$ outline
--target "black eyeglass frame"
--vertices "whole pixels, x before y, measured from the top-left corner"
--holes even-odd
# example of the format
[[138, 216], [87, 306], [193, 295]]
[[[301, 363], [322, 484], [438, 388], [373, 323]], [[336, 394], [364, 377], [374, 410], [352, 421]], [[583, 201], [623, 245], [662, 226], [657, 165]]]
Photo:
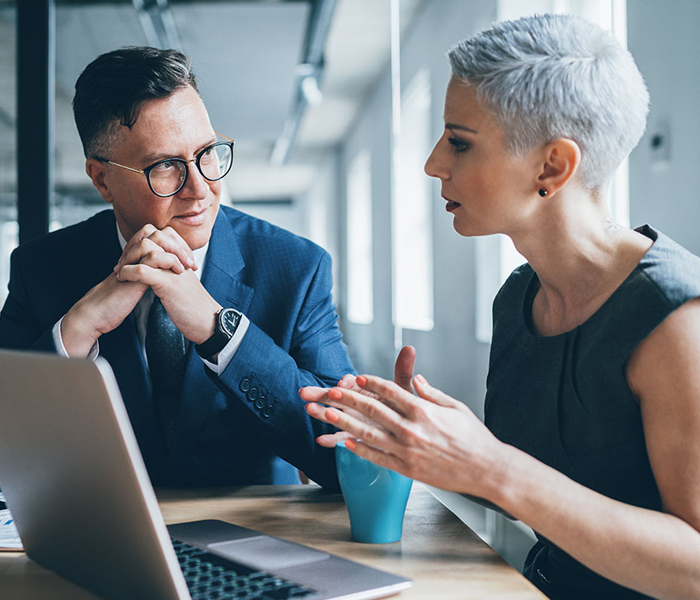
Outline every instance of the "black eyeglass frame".
[[[94, 157], [98, 160], [134, 172], [144, 174], [150, 189], [152, 193], [159, 197], [164, 198], [176, 195], [184, 186], [187, 180], [189, 173], [189, 163], [194, 162], [201, 176], [208, 181], [218, 181], [224, 178], [231, 170], [233, 163], [233, 149], [236, 141], [217, 133], [228, 141], [220, 141], [209, 145], [200, 152], [192, 159], [184, 159], [175, 157], [162, 159], [148, 166], [144, 169], [138, 169], [123, 165], [101, 157]], [[151, 182], [150, 174], [153, 169], [162, 164], [169, 162], [177, 162], [184, 165], [185, 174], [179, 186], [174, 192], [167, 194], [162, 194], [155, 191]], [[206, 152], [218, 146], [228, 146], [231, 154], [230, 164], [224, 173], [215, 178], [210, 178], [205, 175], [200, 165], [200, 161]]]

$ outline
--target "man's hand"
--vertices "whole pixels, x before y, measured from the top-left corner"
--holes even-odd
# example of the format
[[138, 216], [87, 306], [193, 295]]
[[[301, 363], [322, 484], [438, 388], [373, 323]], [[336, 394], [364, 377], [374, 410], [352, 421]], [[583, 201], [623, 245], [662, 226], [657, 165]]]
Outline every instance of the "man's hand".
[[215, 315], [222, 307], [209, 294], [198, 279], [193, 270], [197, 268], [190, 248], [178, 233], [170, 227], [159, 230], [148, 224], [129, 241], [115, 269], [117, 279], [124, 284], [137, 284], [152, 288], [161, 301], [173, 322], [186, 338], [197, 344], [203, 343], [214, 333]]
[[[171, 227], [159, 230], [149, 223], [136, 233], [128, 242], [112, 274], [93, 288], [71, 308], [61, 323], [61, 338], [70, 357], [85, 357], [100, 336], [117, 328], [131, 312], [150, 286], [161, 299], [171, 318], [184, 335], [196, 343], [204, 341], [213, 334], [214, 316], [219, 306], [204, 289], [193, 272], [197, 267], [191, 250], [185, 241]], [[193, 317], [200, 319], [197, 323], [193, 323]]]
[[128, 241], [118, 262], [113, 271], [117, 273], [127, 264], [135, 265], [145, 260], [150, 264], [159, 268], [172, 270], [175, 274], [180, 274], [189, 269], [196, 270], [197, 266], [191, 249], [182, 237], [172, 227], [167, 227], [161, 230], [156, 229], [154, 225], [148, 224], [143, 227]]
[[92, 347], [100, 336], [111, 331], [120, 325], [133, 310], [147, 289], [146, 285], [135, 283], [123, 283], [117, 280], [116, 274], [112, 273], [103, 281], [95, 286], [72, 307], [65, 316], [61, 324], [61, 336], [64, 346], [70, 357], [82, 358], [87, 357]]

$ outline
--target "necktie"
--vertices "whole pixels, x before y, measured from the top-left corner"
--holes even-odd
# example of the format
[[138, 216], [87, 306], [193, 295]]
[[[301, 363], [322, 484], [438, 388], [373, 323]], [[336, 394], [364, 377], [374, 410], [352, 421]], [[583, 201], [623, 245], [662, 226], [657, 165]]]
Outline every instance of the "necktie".
[[186, 362], [186, 346], [184, 337], [171, 320], [158, 297], [155, 297], [148, 316], [146, 332], [145, 346], [151, 378], [154, 404], [163, 428], [167, 447], [171, 444], [175, 428], [181, 392], [181, 384]]

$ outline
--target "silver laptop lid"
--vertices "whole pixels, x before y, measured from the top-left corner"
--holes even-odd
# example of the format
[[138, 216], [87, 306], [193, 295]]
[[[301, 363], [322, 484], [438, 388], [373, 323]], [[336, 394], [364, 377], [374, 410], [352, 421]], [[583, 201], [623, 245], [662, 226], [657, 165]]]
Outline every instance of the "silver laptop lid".
[[0, 487], [5, 495], [27, 553], [33, 560], [105, 598], [127, 598], [157, 600], [190, 598], [115, 379], [109, 364], [99, 357], [96, 361], [68, 359], [53, 355], [0, 350]]

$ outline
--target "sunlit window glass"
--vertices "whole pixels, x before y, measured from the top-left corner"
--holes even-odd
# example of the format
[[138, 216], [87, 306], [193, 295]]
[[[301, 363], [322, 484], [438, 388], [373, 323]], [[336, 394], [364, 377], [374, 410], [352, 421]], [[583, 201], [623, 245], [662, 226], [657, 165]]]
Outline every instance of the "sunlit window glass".
[[401, 111], [401, 131], [399, 141], [399, 167], [396, 181], [397, 191], [393, 199], [393, 243], [395, 274], [394, 324], [402, 328], [424, 330], [432, 330], [434, 321], [432, 212], [431, 197], [431, 181], [422, 169], [431, 148], [430, 113], [430, 85], [428, 72], [424, 70], [416, 74], [402, 94]]
[[352, 323], [369, 324], [373, 322], [373, 267], [371, 160], [369, 151], [360, 151], [353, 160], [348, 171], [347, 190], [347, 270], [348, 318]]

